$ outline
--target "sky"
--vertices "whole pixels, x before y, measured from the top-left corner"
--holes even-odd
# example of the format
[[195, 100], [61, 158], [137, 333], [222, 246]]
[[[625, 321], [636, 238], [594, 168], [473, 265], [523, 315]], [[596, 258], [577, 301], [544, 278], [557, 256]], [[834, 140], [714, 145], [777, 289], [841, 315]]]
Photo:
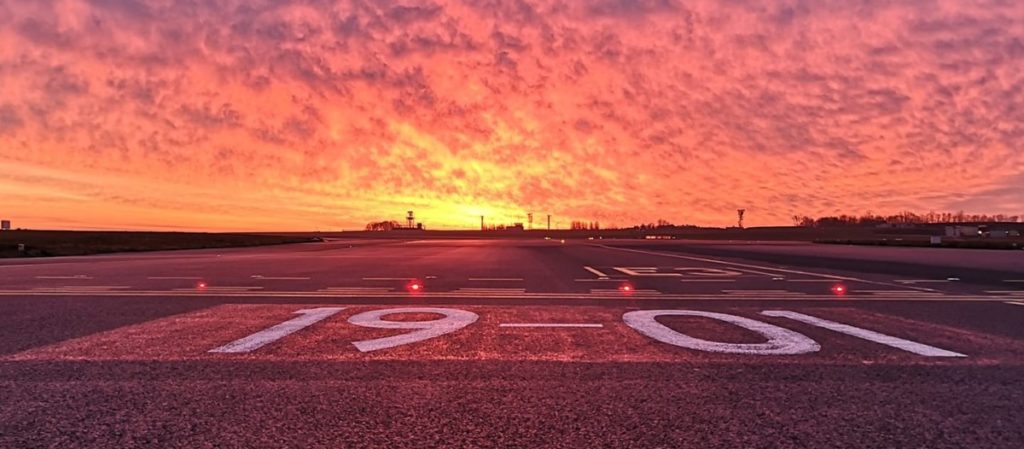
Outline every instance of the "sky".
[[29, 228], [219, 230], [329, 230], [362, 228], [368, 221], [401, 220], [409, 209], [429, 228], [474, 228], [483, 214], [489, 223], [522, 222], [531, 211], [539, 225], [549, 213], [556, 227], [577, 219], [621, 226], [660, 220], [716, 226], [734, 225], [738, 208], [746, 209], [746, 225], [787, 225], [793, 215], [943, 210], [1024, 215], [1024, 2], [1017, 0], [421, 0], [32, 0], [0, 0], [0, 217]]

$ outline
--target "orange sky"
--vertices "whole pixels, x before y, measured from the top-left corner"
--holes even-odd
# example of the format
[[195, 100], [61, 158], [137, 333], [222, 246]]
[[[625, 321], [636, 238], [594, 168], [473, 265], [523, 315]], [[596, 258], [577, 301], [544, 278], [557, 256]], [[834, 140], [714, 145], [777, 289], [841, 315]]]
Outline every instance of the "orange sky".
[[989, 0], [765, 0], [733, 1], [613, 0], [333, 1], [235, 0], [184, 2], [172, 0], [0, 0], [0, 216], [32, 228], [251, 230], [355, 229], [377, 219], [401, 219], [410, 208], [431, 228], [476, 227], [482, 213], [492, 222], [524, 221], [527, 211], [564, 225], [576, 219], [623, 225], [659, 220], [720, 226], [734, 223], [736, 208], [746, 208], [748, 225], [790, 224], [790, 215], [941, 210], [1024, 214], [1024, 2]]

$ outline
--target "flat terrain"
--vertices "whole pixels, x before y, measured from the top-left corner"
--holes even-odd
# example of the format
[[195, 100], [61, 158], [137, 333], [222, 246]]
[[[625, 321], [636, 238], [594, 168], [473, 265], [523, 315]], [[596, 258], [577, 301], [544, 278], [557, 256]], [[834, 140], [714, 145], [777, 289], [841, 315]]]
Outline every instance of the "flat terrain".
[[[256, 246], [306, 242], [310, 241], [310, 237], [224, 233], [147, 232], [79, 231], [38, 231], [17, 230], [0, 232], [0, 257], [34, 257], [83, 255], [107, 253], [191, 249]], [[18, 244], [25, 245], [25, 251], [19, 251]]]
[[447, 447], [942, 448], [1020, 448], [1024, 430], [1024, 253], [809, 245], [802, 243], [751, 244], [694, 242], [495, 240], [341, 240], [297, 245], [0, 261], [0, 447], [219, 447], [224, 448]]

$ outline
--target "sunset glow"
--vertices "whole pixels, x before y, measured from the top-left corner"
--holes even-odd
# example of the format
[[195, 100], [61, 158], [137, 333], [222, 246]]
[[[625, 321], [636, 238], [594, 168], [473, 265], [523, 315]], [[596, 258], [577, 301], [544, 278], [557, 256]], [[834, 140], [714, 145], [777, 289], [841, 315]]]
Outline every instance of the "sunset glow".
[[0, 216], [32, 228], [243, 230], [357, 229], [375, 220], [401, 220], [409, 209], [430, 228], [477, 228], [482, 214], [492, 223], [523, 222], [530, 211], [539, 225], [549, 213], [557, 227], [578, 219], [622, 226], [658, 220], [720, 226], [735, 224], [736, 208], [746, 208], [746, 225], [790, 224], [791, 215], [942, 210], [1024, 214], [1024, 2], [956, 0], [894, 2], [863, 0], [674, 1], [670, 0], [348, 1], [0, 0]]

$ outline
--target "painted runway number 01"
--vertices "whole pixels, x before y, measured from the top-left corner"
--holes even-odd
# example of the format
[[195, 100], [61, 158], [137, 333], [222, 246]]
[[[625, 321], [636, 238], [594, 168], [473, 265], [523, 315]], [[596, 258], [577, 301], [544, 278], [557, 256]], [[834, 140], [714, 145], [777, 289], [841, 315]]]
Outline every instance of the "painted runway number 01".
[[[627, 312], [623, 316], [624, 323], [639, 333], [662, 343], [693, 350], [716, 353], [752, 355], [794, 355], [818, 352], [821, 347], [816, 341], [798, 332], [761, 321], [729, 314], [691, 310], [644, 310]], [[480, 316], [470, 311], [446, 308], [419, 307], [372, 310], [351, 316], [348, 322], [356, 326], [379, 329], [403, 329], [411, 332], [388, 337], [352, 342], [360, 352], [371, 352], [416, 343], [455, 332], [476, 322]], [[966, 355], [833, 321], [791, 311], [762, 311], [761, 315], [787, 319], [927, 357], [966, 357]], [[246, 353], [254, 351], [342, 312], [344, 306], [296, 310], [297, 317], [209, 351], [213, 353]], [[757, 333], [767, 341], [761, 343], [733, 343], [712, 341], [696, 338], [663, 325], [655, 319], [662, 316], [683, 316], [713, 319]], [[392, 321], [384, 318], [398, 314], [419, 314], [440, 315], [440, 318], [423, 321]]]

